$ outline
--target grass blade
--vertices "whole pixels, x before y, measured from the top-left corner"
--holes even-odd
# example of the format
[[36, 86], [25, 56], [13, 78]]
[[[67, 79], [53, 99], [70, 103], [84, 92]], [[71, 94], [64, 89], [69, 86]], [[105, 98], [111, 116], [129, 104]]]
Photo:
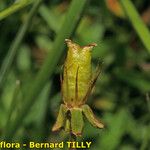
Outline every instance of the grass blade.
[[80, 19], [84, 9], [88, 1], [89, 0], [73, 0], [71, 3], [70, 7], [63, 24], [56, 39], [54, 43], [53, 50], [53, 52], [48, 55], [40, 71], [34, 81], [31, 85], [31, 89], [29, 89], [27, 93], [28, 93], [24, 101], [24, 107], [22, 108], [22, 112], [19, 114], [18, 115], [17, 119], [13, 122], [11, 126], [7, 131], [8, 132], [4, 135], [4, 139], [7, 140], [13, 139], [12, 138], [19, 127], [20, 127], [23, 120], [27, 114], [28, 114], [29, 110], [36, 100], [36, 98], [45, 84], [47, 80], [51, 77], [60, 58], [62, 56], [65, 45], [64, 44], [64, 40], [65, 38], [69, 38], [73, 33], [75, 30]]
[[40, 14], [43, 19], [48, 25], [48, 26], [52, 29], [57, 33], [59, 29], [60, 24], [58, 22], [58, 18], [57, 18], [54, 16], [52, 11], [50, 11], [48, 7], [47, 8], [44, 4], [40, 7], [39, 12]]
[[23, 39], [24, 38], [27, 31], [31, 24], [33, 16], [36, 14], [38, 7], [39, 7], [42, 0], [38, 0], [34, 5], [29, 14], [27, 19], [24, 23], [19, 30], [17, 35], [15, 39], [10, 47], [10, 50], [9, 48], [8, 53], [5, 59], [4, 60], [0, 70], [0, 88], [1, 88], [4, 82], [7, 75], [7, 73], [10, 68], [15, 56], [18, 49]]
[[145, 47], [148, 51], [150, 54], [150, 33], [148, 29], [142, 20], [136, 9], [133, 4], [130, 0], [120, 0], [122, 6], [126, 14], [131, 22], [133, 27], [137, 33], [139, 37], [143, 43]]
[[16, 2], [8, 8], [6, 8], [6, 9], [1, 11], [0, 14], [0, 21], [12, 14], [17, 11], [25, 7], [35, 1], [31, 0], [24, 0], [21, 2]]

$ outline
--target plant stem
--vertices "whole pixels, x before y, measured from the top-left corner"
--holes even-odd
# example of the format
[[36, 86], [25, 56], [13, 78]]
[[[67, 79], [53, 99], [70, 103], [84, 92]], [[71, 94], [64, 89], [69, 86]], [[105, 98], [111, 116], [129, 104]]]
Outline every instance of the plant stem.
[[[70, 132], [70, 142], [76, 142], [76, 136], [74, 135]], [[76, 150], [76, 148], [69, 148], [69, 150]]]
[[4, 131], [5, 132], [8, 128], [9, 124], [10, 126], [11, 118], [14, 112], [14, 108], [16, 108], [17, 102], [19, 101], [17, 101], [20, 89], [20, 82], [18, 79], [16, 82], [16, 87], [15, 87], [12, 99], [8, 113], [8, 116], [5, 127], [6, 127]]
[[25, 7], [35, 1], [31, 0], [23, 0], [20, 2], [16, 2], [8, 8], [7, 8], [4, 10], [0, 12], [0, 21], [5, 18], [7, 17], [18, 10], [19, 10]]
[[1, 88], [6, 78], [8, 71], [9, 70], [11, 66], [17, 51], [20, 45], [23, 40], [28, 29], [31, 25], [32, 20], [38, 9], [42, 1], [43, 0], [36, 0], [38, 1], [34, 3], [34, 5], [31, 10], [28, 16], [26, 21], [23, 23], [18, 32], [15, 39], [14, 40], [8, 51], [8, 53], [4, 60], [0, 70], [0, 88]]
[[46, 82], [52, 75], [56, 67], [58, 62], [61, 57], [62, 56], [65, 45], [64, 44], [64, 40], [65, 38], [69, 38], [73, 33], [75, 30], [80, 19], [86, 4], [89, 1], [87, 0], [73, 0], [71, 3], [70, 7], [63, 24], [60, 31], [59, 32], [54, 43], [53, 50], [47, 57], [40, 71], [39, 72], [31, 85], [31, 87], [28, 91], [27, 93], [28, 93], [23, 101], [24, 101], [24, 106], [21, 111], [16, 120], [14, 120], [14, 121], [9, 129], [8, 129], [4, 139], [7, 140], [11, 140], [17, 130], [21, 125], [26, 115], [28, 114], [29, 110], [31, 107], [36, 101], [36, 99], [41, 90], [44, 86]]
[[143, 43], [145, 47], [148, 51], [150, 54], [150, 33], [148, 29], [142, 20], [136, 9], [131, 1], [132, 0], [120, 0], [120, 2], [126, 14], [131, 22], [133, 26], [133, 27], [137, 33], [139, 37]]
[[56, 34], [59, 30], [60, 23], [59, 25], [58, 21], [58, 18], [55, 17], [55, 15], [53, 15], [53, 13], [47, 6], [43, 4], [40, 8], [39, 11], [40, 14], [43, 19], [51, 29], [53, 29], [55, 32]]

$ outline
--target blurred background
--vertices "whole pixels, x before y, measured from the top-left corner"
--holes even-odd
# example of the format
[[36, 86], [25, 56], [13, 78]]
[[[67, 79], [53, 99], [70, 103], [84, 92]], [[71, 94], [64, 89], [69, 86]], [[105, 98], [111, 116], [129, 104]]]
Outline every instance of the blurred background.
[[[100, 130], [93, 127], [85, 120], [85, 127], [83, 133], [83, 137], [77, 139], [80, 141], [92, 141], [92, 145], [91, 150], [150, 150], [150, 59], [150, 52], [144, 44], [139, 36], [138, 31], [134, 29], [131, 18], [126, 17], [126, 13], [121, 4], [118, 0], [92, 0], [84, 6], [84, 11], [81, 16], [75, 31], [72, 35], [64, 38], [69, 38], [81, 45], [85, 45], [94, 42], [99, 45], [93, 50], [92, 55], [93, 71], [99, 60], [102, 62], [102, 70], [92, 94], [89, 98], [87, 103], [90, 105], [96, 115], [106, 125], [105, 129]], [[52, 68], [51, 75], [47, 74], [47, 79], [37, 85], [40, 90], [36, 93], [36, 97], [31, 98], [29, 104], [25, 105], [27, 97], [32, 95], [30, 91], [35, 90], [31, 87], [35, 80], [42, 80], [36, 77], [44, 64], [47, 56], [53, 55], [57, 44], [55, 40], [63, 31], [62, 26], [71, 4], [70, 0], [44, 0], [35, 14], [34, 11], [34, 18], [30, 20], [28, 29], [25, 33], [23, 38], [18, 47], [13, 49], [14, 42], [16, 38], [21, 39], [18, 35], [20, 27], [24, 25], [33, 6], [33, 2], [15, 11], [0, 21], [0, 63], [1, 71], [0, 77], [3, 81], [0, 86], [0, 133], [1, 139], [10, 138], [16, 141], [26, 142], [33, 141], [65, 141], [69, 138], [63, 131], [58, 133], [52, 133], [51, 129], [56, 119], [59, 107], [62, 102], [60, 90], [60, 75], [65, 58], [67, 50], [63, 48], [62, 55], [58, 54], [58, 60], [55, 67], [47, 66], [47, 70]], [[148, 28], [150, 27], [150, 0], [132, 0], [135, 9], [139, 14], [141, 19]], [[11, 7], [16, 3], [20, 3], [25, 0], [16, 1], [12, 0], [0, 0], [0, 10], [1, 12], [7, 8]], [[4, 75], [2, 69], [6, 67], [10, 63], [6, 73]], [[57, 58], [57, 52], [51, 63]], [[65, 43], [59, 46], [64, 47]], [[22, 117], [18, 118], [19, 113]]]

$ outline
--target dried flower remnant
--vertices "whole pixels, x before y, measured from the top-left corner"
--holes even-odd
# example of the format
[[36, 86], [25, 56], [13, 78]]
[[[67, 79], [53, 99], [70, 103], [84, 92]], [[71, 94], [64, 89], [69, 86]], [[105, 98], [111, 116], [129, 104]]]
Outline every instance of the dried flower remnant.
[[91, 93], [91, 92], [100, 73], [100, 69], [99, 66], [96, 70], [96, 72], [93, 76], [92, 73], [91, 57], [92, 49], [97, 45], [94, 43], [90, 44], [86, 46], [82, 47], [68, 39], [64, 40], [66, 41], [68, 48], [67, 57], [65, 62], [64, 65], [63, 77], [61, 77], [62, 97], [64, 104], [61, 104], [60, 108], [56, 122], [53, 127], [52, 131], [56, 131], [62, 128], [66, 129], [65, 130], [70, 132], [76, 136], [81, 136], [84, 124], [83, 118], [83, 114], [93, 126], [99, 128], [103, 128], [104, 126], [94, 115], [94, 114], [91, 109], [86, 103], [87, 99]]

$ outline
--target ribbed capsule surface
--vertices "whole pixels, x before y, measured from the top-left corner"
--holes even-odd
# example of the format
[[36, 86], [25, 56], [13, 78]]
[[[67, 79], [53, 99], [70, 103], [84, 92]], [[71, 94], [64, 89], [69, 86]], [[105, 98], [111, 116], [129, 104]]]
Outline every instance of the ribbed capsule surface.
[[92, 76], [92, 71], [91, 58], [92, 48], [97, 45], [95, 44], [90, 44], [86, 46], [82, 47], [77, 44], [72, 42], [72, 41], [67, 39], [66, 42], [68, 47], [67, 56], [64, 64], [63, 77], [64, 78], [61, 78], [62, 97], [63, 97], [64, 104], [61, 104], [56, 122], [53, 127], [51, 131], [57, 131], [61, 129], [65, 129], [66, 132], [73, 134], [76, 136], [81, 136], [82, 134], [83, 129], [84, 125], [84, 115], [92, 125], [97, 128], [104, 128], [104, 125], [97, 119], [96, 118], [90, 107], [86, 104], [85, 103], [87, 99], [91, 92], [100, 73], [100, 68], [99, 64], [94, 74]]
[[67, 56], [64, 66], [63, 76], [62, 89], [63, 99], [64, 103], [71, 107], [78, 106], [84, 104], [86, 94], [90, 85], [91, 75], [92, 77], [91, 58], [91, 51], [94, 46], [96, 46], [96, 44], [90, 44], [86, 46], [82, 47], [77, 44], [72, 42], [72, 41], [67, 39], [66, 41], [68, 49]]

